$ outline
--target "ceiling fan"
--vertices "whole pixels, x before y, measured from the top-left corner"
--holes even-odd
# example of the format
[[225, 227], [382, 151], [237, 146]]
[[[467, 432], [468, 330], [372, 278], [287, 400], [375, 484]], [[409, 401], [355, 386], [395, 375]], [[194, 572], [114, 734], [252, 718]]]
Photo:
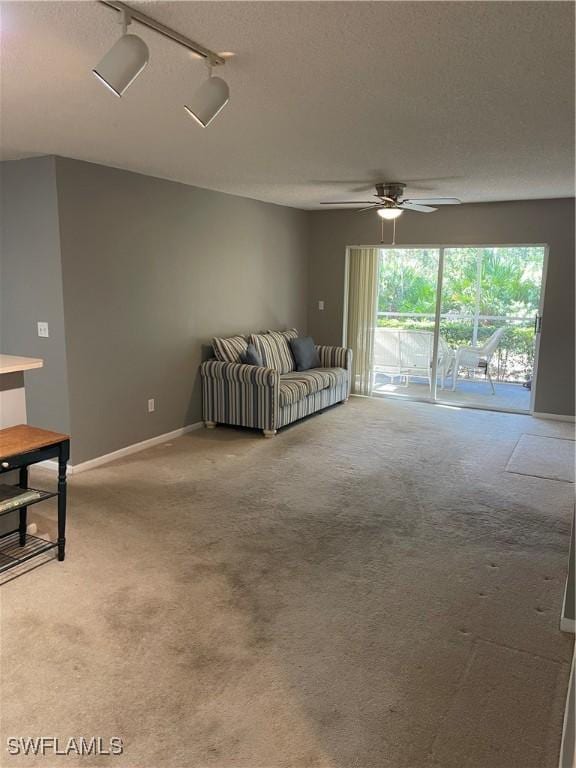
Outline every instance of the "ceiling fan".
[[438, 210], [435, 206], [461, 204], [460, 199], [447, 197], [439, 198], [431, 198], [411, 199], [402, 197], [406, 184], [399, 182], [387, 182], [375, 184], [376, 193], [374, 197], [378, 198], [379, 202], [367, 201], [344, 201], [324, 202], [320, 205], [353, 205], [364, 204], [369, 206], [358, 210], [359, 213], [375, 210], [382, 218], [391, 220], [397, 218], [405, 210], [428, 213]]

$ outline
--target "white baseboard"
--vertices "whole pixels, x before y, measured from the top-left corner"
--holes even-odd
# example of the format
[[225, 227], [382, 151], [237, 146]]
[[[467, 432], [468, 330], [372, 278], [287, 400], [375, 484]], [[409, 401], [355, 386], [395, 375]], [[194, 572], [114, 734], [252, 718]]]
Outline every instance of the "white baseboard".
[[541, 412], [535, 412], [534, 411], [532, 415], [536, 418], [570, 422], [576, 422], [576, 416], [556, 414]]
[[[203, 426], [203, 422], [197, 422], [178, 429], [117, 450], [108, 454], [91, 459], [76, 465], [68, 464], [67, 471], [69, 475], [76, 474], [92, 469], [115, 460], [180, 437]], [[54, 460], [47, 460], [34, 465], [55, 472], [58, 470], [58, 463]]]

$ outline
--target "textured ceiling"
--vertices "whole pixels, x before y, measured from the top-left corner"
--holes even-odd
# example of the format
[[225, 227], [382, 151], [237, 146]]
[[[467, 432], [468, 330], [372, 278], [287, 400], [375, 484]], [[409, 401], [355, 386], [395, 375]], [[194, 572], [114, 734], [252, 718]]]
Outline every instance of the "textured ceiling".
[[231, 88], [231, 102], [207, 130], [200, 129], [181, 107], [206, 75], [204, 65], [183, 49], [135, 23], [131, 29], [149, 43], [151, 63], [120, 100], [114, 97], [91, 76], [91, 69], [118, 37], [117, 13], [95, 2], [45, 2], [2, 2], [2, 94], [1, 155], [5, 160], [41, 154], [57, 154], [114, 166], [258, 199], [313, 209], [322, 200], [367, 198], [361, 181], [422, 180], [407, 186], [413, 196], [452, 194], [467, 202], [572, 196], [574, 192], [574, 5], [570, 2], [156, 2], [132, 4], [214, 50], [235, 52], [222, 71]]

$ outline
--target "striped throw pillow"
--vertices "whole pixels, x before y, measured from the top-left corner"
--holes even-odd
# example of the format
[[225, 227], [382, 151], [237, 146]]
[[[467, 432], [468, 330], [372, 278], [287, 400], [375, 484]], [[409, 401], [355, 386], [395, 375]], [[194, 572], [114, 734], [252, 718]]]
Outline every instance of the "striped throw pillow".
[[299, 334], [296, 329], [292, 328], [293, 329], [281, 330], [267, 330], [266, 333], [268, 334], [272, 334], [274, 333], [284, 335], [288, 339], [297, 338]]
[[235, 336], [226, 338], [213, 338], [212, 343], [215, 356], [220, 362], [241, 363], [241, 355], [246, 353], [248, 344], [246, 338], [242, 336]]
[[293, 356], [289, 346], [288, 339], [284, 333], [271, 331], [265, 334], [253, 334], [250, 339], [260, 353], [265, 367], [276, 369], [281, 374], [287, 373], [294, 370], [295, 365]]

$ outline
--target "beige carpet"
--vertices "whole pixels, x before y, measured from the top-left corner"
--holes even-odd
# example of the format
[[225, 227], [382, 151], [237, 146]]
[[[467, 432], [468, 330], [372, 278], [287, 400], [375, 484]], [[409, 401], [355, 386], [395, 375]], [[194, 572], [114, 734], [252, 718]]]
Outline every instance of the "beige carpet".
[[[52, 562], [1, 587], [2, 703], [1, 765], [111, 765], [126, 768], [547, 768], [556, 767], [572, 641], [558, 630], [573, 501], [573, 485], [505, 472], [506, 465], [521, 433], [571, 437], [569, 425], [515, 416], [379, 400], [355, 399], [264, 440], [250, 432], [224, 428], [198, 432], [72, 479], [68, 557], [64, 564]], [[121, 736], [126, 747], [122, 758], [8, 757], [4, 747], [6, 736]], [[33, 514], [42, 529], [48, 525], [38, 504]]]

